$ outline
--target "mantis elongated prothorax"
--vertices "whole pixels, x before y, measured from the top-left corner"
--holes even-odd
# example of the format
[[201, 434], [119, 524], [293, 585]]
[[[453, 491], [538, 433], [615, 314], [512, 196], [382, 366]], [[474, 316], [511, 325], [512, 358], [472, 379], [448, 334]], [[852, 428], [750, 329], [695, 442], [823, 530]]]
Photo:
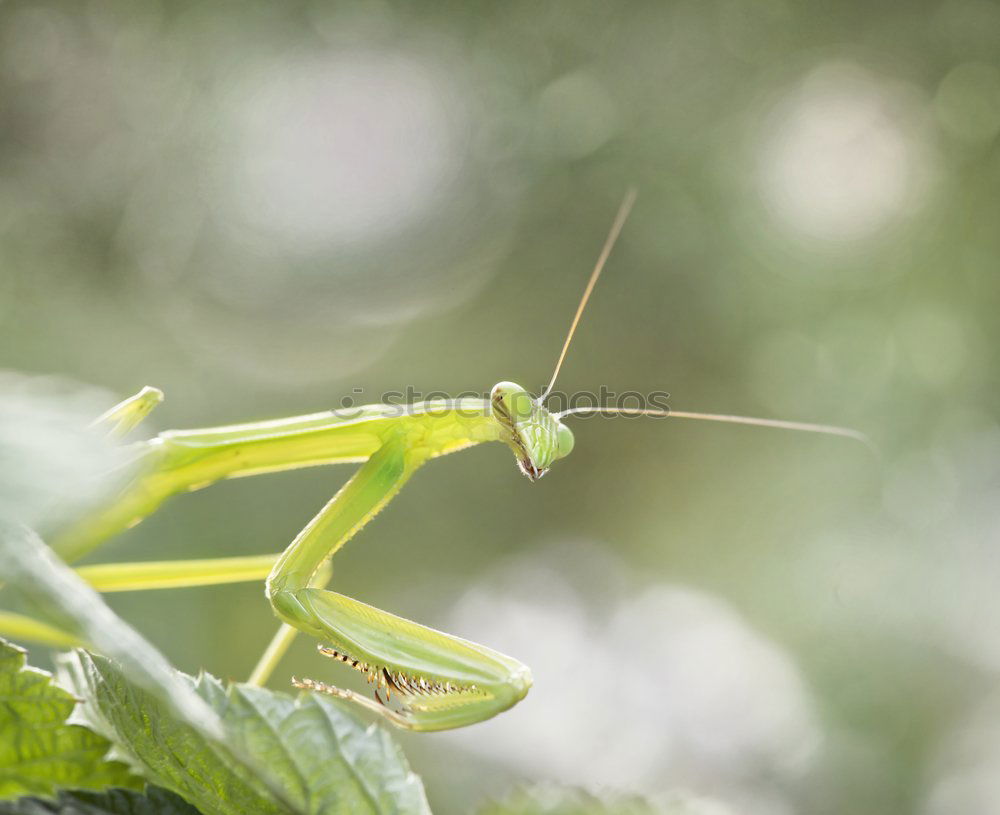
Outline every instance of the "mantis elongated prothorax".
[[[209, 485], [221, 479], [334, 463], [362, 462], [362, 466], [280, 555], [174, 562], [94, 566], [79, 570], [94, 586], [107, 591], [197, 585], [259, 579], [266, 575], [266, 596], [283, 625], [262, 658], [250, 681], [264, 683], [297, 631], [318, 639], [320, 653], [361, 672], [374, 689], [372, 697], [312, 679], [292, 680], [297, 687], [338, 696], [368, 708], [395, 725], [416, 730], [440, 730], [480, 722], [518, 703], [531, 687], [530, 670], [515, 659], [478, 644], [421, 625], [323, 588], [328, 578], [327, 560], [386, 506], [423, 462], [482, 442], [501, 441], [510, 448], [521, 471], [534, 482], [573, 450], [574, 436], [563, 420], [583, 413], [637, 414], [727, 422], [865, 438], [846, 428], [726, 415], [596, 407], [550, 412], [545, 406], [587, 303], [636, 198], [634, 189], [625, 197], [585, 289], [547, 387], [537, 398], [515, 383], [502, 381], [492, 388], [489, 398], [411, 404], [400, 415], [399, 406], [375, 404], [352, 410], [350, 416], [328, 412], [255, 423], [163, 433], [133, 446], [136, 464], [131, 482], [116, 498], [58, 536], [52, 545], [66, 560], [78, 558], [155, 511], [169, 496]], [[107, 412], [100, 421], [112, 433], [126, 432], [163, 397], [156, 389], [146, 389]], [[0, 614], [0, 621], [59, 645], [60, 633]]]

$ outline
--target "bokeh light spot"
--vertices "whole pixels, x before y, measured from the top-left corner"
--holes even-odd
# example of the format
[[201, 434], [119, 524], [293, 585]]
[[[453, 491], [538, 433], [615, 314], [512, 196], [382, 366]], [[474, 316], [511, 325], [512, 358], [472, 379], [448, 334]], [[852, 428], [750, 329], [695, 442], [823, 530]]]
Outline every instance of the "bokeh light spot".
[[461, 165], [467, 124], [457, 89], [431, 62], [398, 52], [351, 51], [329, 60], [281, 61], [255, 73], [233, 92], [235, 111], [243, 137], [237, 149], [229, 193], [232, 207], [250, 227], [266, 230], [276, 240], [306, 253], [331, 246], [369, 241], [376, 236], [398, 233], [418, 217], [429, 201], [440, 195]]
[[[525, 660], [534, 671], [535, 686], [513, 715], [503, 716], [477, 728], [449, 733], [445, 738], [472, 752], [488, 755], [525, 773], [593, 789], [607, 786], [657, 793], [711, 779], [713, 796], [739, 803], [747, 813], [779, 813], [787, 804], [782, 789], [810, 769], [821, 740], [808, 692], [793, 662], [782, 650], [755, 631], [736, 611], [712, 595], [684, 586], [660, 584], [641, 586], [615, 559], [582, 541], [548, 548], [511, 562], [492, 579], [470, 589], [454, 609], [450, 630], [475, 630], [477, 641], [491, 642]], [[581, 572], [602, 575], [607, 593], [600, 598], [601, 611], [587, 604], [589, 594], [579, 580]], [[572, 562], [569, 572], [560, 566]]]
[[888, 85], [853, 65], [837, 63], [818, 67], [779, 104], [759, 156], [759, 179], [761, 194], [781, 226], [805, 237], [834, 243], [854, 241], [874, 235], [902, 214], [918, 185], [916, 136]]

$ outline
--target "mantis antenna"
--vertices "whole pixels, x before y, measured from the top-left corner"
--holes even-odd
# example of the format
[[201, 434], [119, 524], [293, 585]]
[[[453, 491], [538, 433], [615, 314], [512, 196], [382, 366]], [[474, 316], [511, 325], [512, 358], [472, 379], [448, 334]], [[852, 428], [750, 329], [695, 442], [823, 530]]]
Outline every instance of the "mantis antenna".
[[554, 414], [559, 419], [571, 415], [586, 415], [590, 414], [611, 415], [654, 416], [731, 423], [839, 436], [854, 439], [864, 444], [877, 454], [877, 449], [867, 435], [856, 430], [839, 426], [730, 415], [654, 409], [605, 407], [599, 406], [588, 406], [573, 408]]
[[600, 276], [634, 204], [637, 196], [637, 191], [636, 187], [630, 187], [626, 193], [584, 291], [573, 319], [551, 378], [548, 384], [538, 399], [539, 404], [543, 404], [554, 385], [581, 317], [597, 281]]
[[[853, 429], [838, 426], [730, 415], [651, 409], [591, 406], [570, 409], [554, 414], [558, 419], [572, 415], [600, 414], [605, 415], [641, 415], [680, 418], [748, 425], [839, 436], [854, 439], [866, 445], [878, 456], [878, 450], [866, 435]], [[636, 200], [637, 192], [636, 187], [630, 187], [624, 197], [597, 261], [592, 271], [570, 326], [550, 381], [538, 399], [538, 404], [543, 404], [553, 388], [584, 310]]]

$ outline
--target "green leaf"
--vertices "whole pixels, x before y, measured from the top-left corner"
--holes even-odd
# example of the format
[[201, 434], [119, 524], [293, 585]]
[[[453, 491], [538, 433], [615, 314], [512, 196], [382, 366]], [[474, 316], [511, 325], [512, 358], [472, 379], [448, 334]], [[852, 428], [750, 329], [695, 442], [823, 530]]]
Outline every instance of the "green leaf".
[[5, 580], [44, 622], [89, 644], [96, 650], [119, 660], [133, 680], [165, 700], [193, 727], [203, 731], [209, 736], [222, 737], [223, 729], [218, 719], [199, 697], [180, 681], [165, 657], [133, 628], [115, 614], [99, 595], [49, 549], [32, 529], [0, 517], [0, 580]]
[[122, 789], [112, 789], [102, 793], [87, 792], [78, 790], [61, 792], [53, 802], [27, 796], [11, 802], [0, 802], [0, 815], [200, 815], [199, 811], [171, 792], [155, 787], [148, 787], [145, 793]]
[[[135, 684], [110, 660], [77, 651], [76, 680], [84, 685], [80, 693], [93, 701], [114, 742], [131, 755], [151, 781], [177, 793], [208, 815], [307, 813], [311, 815], [429, 814], [422, 783], [410, 770], [402, 752], [382, 728], [364, 724], [339, 701], [314, 694], [293, 696], [243, 684], [224, 685], [208, 674], [196, 679], [177, 674], [223, 721], [228, 735], [224, 743], [206, 736], [172, 714], [164, 703]], [[258, 767], [267, 767], [269, 777], [263, 779]]]
[[25, 651], [0, 639], [0, 798], [28, 795], [53, 795], [58, 788], [77, 788], [100, 789], [110, 786], [135, 786], [137, 782], [124, 764], [105, 760], [111, 744], [106, 738], [79, 724], [68, 724], [67, 720], [78, 702], [71, 694], [52, 683], [48, 673], [25, 666]]

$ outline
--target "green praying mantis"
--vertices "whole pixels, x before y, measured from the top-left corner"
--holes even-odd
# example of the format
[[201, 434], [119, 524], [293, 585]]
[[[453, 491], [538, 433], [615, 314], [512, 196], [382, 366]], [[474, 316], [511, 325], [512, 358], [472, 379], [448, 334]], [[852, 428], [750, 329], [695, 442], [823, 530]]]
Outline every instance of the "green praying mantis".
[[[362, 466], [279, 555], [164, 562], [107, 564], [80, 568], [78, 572], [100, 592], [217, 584], [266, 578], [266, 596], [282, 624], [249, 680], [264, 684], [298, 631], [319, 640], [319, 652], [361, 672], [374, 687], [372, 697], [312, 679], [292, 679], [296, 687], [341, 697], [374, 712], [393, 725], [417, 731], [434, 731], [467, 726], [490, 718], [520, 702], [532, 685], [530, 670], [519, 661], [484, 646], [415, 623], [324, 588], [329, 576], [328, 560], [390, 501], [426, 461], [485, 442], [502, 442], [510, 448], [521, 471], [533, 483], [573, 450], [574, 436], [564, 419], [588, 413], [661, 416], [737, 423], [863, 438], [862, 434], [847, 428], [745, 417], [636, 408], [588, 407], [552, 412], [545, 407], [587, 303], [635, 200], [634, 189], [624, 199], [583, 293], [549, 383], [538, 398], [511, 381], [496, 384], [487, 399], [419, 402], [405, 406], [378, 404], [352, 409], [347, 416], [334, 411], [261, 422], [183, 431], [168, 431], [130, 446], [134, 456], [129, 483], [109, 502], [53, 538], [53, 550], [69, 562], [84, 556], [112, 536], [140, 522], [175, 494], [202, 488], [222, 479], [321, 465], [360, 462]], [[118, 436], [134, 428], [163, 397], [157, 389], [147, 388], [105, 413], [95, 424]]]

